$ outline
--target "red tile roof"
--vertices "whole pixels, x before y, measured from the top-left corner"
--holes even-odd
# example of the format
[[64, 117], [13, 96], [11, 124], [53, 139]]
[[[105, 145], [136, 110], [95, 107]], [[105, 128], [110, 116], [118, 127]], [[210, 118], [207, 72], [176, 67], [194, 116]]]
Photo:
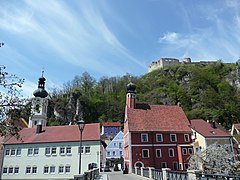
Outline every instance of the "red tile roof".
[[137, 107], [141, 107], [141, 109], [136, 109], [128, 108], [127, 111], [127, 115], [129, 131], [149, 131], [174, 132], [191, 132], [191, 130], [189, 127], [190, 123], [186, 116], [181, 107], [177, 106], [157, 105], [148, 105], [144, 104], [146, 105], [137, 106]]
[[103, 121], [102, 126], [109, 127], [115, 127], [118, 126], [116, 127], [121, 126], [120, 122], [104, 122]]
[[233, 124], [236, 129], [240, 130], [240, 123], [236, 124]]
[[[25, 144], [37, 143], [58, 142], [70, 142], [79, 141], [80, 139], [80, 134], [79, 130], [78, 125], [71, 125], [69, 126], [51, 126], [43, 127], [43, 132], [42, 132], [38, 134], [36, 132], [36, 128], [25, 128], [23, 129], [19, 132], [21, 140], [17, 140], [15, 137], [11, 137], [5, 144]], [[100, 140], [100, 127], [99, 123], [95, 123], [91, 124], [86, 124], [84, 129], [83, 132], [83, 138], [82, 136], [83, 141]]]
[[191, 127], [196, 131], [205, 137], [229, 137], [231, 136], [230, 133], [228, 133], [221, 128], [219, 124], [216, 123], [216, 128], [213, 128], [211, 125], [211, 123], [209, 123], [202, 119], [194, 119], [190, 121], [191, 123]]

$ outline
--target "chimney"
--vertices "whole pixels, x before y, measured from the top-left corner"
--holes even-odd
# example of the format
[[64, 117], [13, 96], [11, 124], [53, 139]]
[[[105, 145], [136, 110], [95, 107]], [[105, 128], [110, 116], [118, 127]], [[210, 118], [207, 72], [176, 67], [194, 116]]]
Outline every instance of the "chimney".
[[36, 134], [40, 134], [42, 131], [42, 124], [39, 124], [37, 125]]
[[217, 128], [215, 120], [214, 119], [211, 123], [211, 127], [215, 129]]
[[179, 102], [178, 101], [177, 106], [182, 107], [181, 103]]

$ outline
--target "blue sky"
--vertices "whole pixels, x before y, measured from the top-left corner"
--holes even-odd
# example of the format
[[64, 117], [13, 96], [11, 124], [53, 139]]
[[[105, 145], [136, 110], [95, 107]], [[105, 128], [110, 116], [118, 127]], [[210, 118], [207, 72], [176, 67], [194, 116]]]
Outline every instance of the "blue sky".
[[37, 88], [37, 81], [44, 66], [47, 89], [61, 86], [68, 81], [73, 79], [75, 75], [80, 75], [84, 72], [88, 72], [97, 80], [103, 76], [121, 76], [127, 73], [140, 76], [148, 72], [148, 64], [163, 57], [181, 58], [190, 57], [192, 61], [205, 60], [216, 60], [221, 59], [225, 62], [236, 62], [240, 55], [240, 0], [234, 0], [129, 0], [24, 0], [0, 0], [0, 41], [6, 44], [0, 48], [0, 65], [5, 65], [8, 72], [16, 74], [20, 77], [25, 79], [23, 90], [25, 95], [32, 96], [32, 91]]

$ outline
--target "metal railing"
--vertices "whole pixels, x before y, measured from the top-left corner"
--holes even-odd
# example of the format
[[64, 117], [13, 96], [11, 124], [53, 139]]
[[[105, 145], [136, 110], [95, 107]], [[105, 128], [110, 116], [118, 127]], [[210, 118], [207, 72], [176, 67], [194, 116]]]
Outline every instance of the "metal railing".
[[137, 168], [137, 172], [136, 173], [137, 175], [141, 175], [141, 169], [139, 168]]

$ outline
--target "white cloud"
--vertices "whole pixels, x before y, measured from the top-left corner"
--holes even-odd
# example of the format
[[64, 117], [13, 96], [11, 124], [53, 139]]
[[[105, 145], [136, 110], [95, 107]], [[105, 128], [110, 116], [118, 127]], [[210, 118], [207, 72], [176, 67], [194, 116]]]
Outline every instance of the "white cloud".
[[168, 32], [164, 34], [159, 40], [160, 43], [169, 43], [174, 44], [178, 42], [179, 38], [179, 34], [178, 34], [175, 32]]
[[174, 32], [168, 32], [163, 35], [163, 36], [159, 38], [159, 43], [167, 44], [172, 45], [174, 45], [180, 48], [181, 47], [188, 47], [194, 45], [192, 44], [197, 44], [198, 42], [199, 35], [197, 34], [190, 34], [186, 35]]

